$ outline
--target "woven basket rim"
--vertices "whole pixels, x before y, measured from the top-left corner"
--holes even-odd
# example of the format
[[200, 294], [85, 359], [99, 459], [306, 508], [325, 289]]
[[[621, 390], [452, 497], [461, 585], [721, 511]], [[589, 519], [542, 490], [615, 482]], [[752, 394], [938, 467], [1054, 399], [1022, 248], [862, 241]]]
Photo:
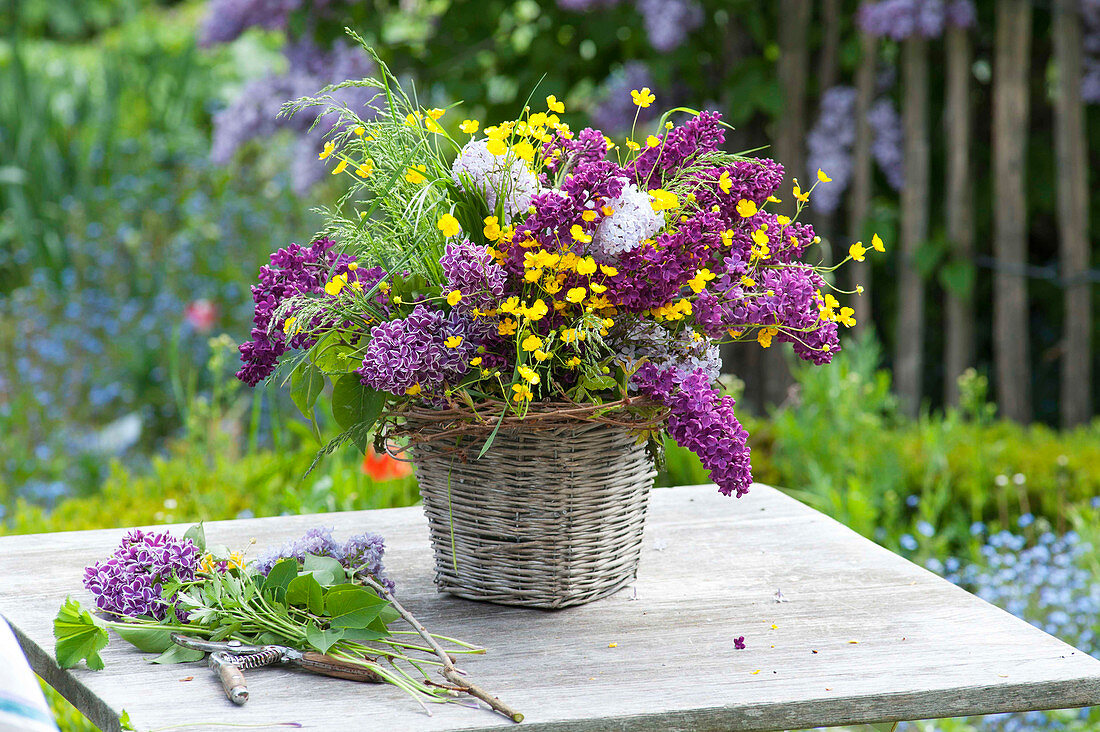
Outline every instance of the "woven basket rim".
[[591, 403], [578, 403], [562, 400], [548, 400], [531, 403], [525, 415], [501, 414], [508, 406], [498, 401], [487, 401], [476, 404], [477, 409], [464, 404], [453, 404], [441, 410], [407, 404], [382, 416], [387, 423], [386, 437], [406, 437], [410, 445], [448, 440], [462, 436], [487, 436], [493, 432], [520, 429], [534, 431], [586, 424], [598, 424], [638, 431], [658, 429], [667, 420], [668, 408], [641, 395], [599, 404]]

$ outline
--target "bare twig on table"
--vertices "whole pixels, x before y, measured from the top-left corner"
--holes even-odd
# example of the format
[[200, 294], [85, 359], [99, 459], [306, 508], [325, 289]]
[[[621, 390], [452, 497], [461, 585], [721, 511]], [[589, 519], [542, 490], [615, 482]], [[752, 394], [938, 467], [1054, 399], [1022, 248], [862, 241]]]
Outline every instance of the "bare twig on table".
[[388, 590], [367, 574], [361, 575], [364, 582], [390, 603], [399, 614], [412, 626], [431, 648], [443, 664], [441, 672], [446, 679], [471, 695], [485, 702], [491, 707], [517, 723], [523, 721], [524, 715], [513, 709], [497, 697], [466, 679], [462, 673], [455, 665], [454, 660], [414, 616], [400, 604]]

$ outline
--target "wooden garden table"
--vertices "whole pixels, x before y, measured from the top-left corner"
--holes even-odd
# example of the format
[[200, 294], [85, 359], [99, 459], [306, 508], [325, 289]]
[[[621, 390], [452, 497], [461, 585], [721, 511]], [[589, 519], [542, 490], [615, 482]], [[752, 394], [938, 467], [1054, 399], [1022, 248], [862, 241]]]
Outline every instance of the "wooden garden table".
[[[487, 655], [462, 657], [461, 665], [478, 682], [527, 715], [519, 730], [777, 730], [1100, 704], [1100, 662], [865, 539], [840, 524], [769, 487], [757, 486], [742, 500], [722, 497], [712, 485], [654, 490], [637, 584], [612, 597], [586, 606], [551, 612], [479, 604], [435, 593], [426, 522], [419, 507], [207, 523], [210, 542], [242, 547], [254, 537], [260, 548], [285, 541], [318, 524], [334, 528], [338, 537], [369, 528], [387, 540], [386, 562], [403, 602], [433, 631], [488, 646]], [[228, 703], [212, 673], [199, 664], [158, 666], [117, 638], [103, 654], [107, 669], [60, 671], [53, 660], [52, 619], [66, 594], [88, 601], [81, 584], [82, 567], [114, 550], [123, 529], [0, 538], [0, 612], [11, 622], [34, 669], [106, 732], [117, 730], [123, 709], [139, 731], [186, 724], [209, 730], [231, 722], [259, 727], [292, 721], [316, 730], [479, 730], [512, 725], [490, 711], [435, 704], [430, 718], [400, 691], [387, 686], [361, 685], [275, 667], [249, 672], [251, 700], [240, 709]], [[748, 649], [734, 650], [734, 638], [744, 635]]]

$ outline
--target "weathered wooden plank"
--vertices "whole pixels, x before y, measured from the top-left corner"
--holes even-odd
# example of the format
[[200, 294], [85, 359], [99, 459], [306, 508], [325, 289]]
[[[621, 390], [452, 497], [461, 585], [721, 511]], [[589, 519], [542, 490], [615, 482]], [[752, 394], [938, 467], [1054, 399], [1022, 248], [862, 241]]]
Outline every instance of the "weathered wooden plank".
[[[936, 577], [774, 490], [759, 485], [743, 500], [728, 499], [706, 486], [654, 491], [639, 579], [633, 588], [593, 605], [551, 612], [483, 605], [435, 593], [426, 523], [417, 508], [211, 523], [206, 526], [211, 541], [240, 546], [255, 538], [258, 548], [284, 541], [317, 524], [333, 527], [339, 536], [370, 528], [387, 537], [387, 561], [404, 602], [433, 630], [486, 645], [490, 653], [462, 662], [475, 679], [528, 715], [523, 727], [545, 730], [767, 730], [1100, 704], [1100, 662]], [[124, 531], [108, 530], [0, 538], [0, 610], [17, 630], [34, 668], [105, 730], [118, 730], [118, 715], [124, 707], [140, 730], [185, 723], [206, 725], [298, 722], [315, 729], [483, 730], [511, 724], [487, 711], [446, 706], [427, 717], [394, 688], [358, 685], [272, 667], [250, 673], [251, 701], [241, 709], [230, 706], [210, 672], [198, 665], [157, 667], [120, 641], [105, 650], [106, 671], [58, 671], [52, 662], [51, 620], [66, 593], [87, 600], [79, 582], [83, 565], [110, 552]], [[749, 648], [735, 652], [732, 639], [744, 634]]]

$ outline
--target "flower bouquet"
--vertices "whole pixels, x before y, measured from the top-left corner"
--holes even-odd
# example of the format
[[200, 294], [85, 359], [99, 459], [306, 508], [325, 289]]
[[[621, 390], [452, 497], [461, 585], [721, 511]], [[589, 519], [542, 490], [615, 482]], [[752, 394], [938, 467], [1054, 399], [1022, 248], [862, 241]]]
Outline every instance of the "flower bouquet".
[[[323, 452], [351, 440], [363, 450], [372, 435], [377, 449], [411, 448], [432, 530], [439, 587], [462, 596], [549, 608], [585, 602], [617, 590], [633, 578], [653, 465], [645, 447], [663, 433], [697, 454], [723, 494], [742, 496], [752, 483], [747, 435], [717, 383], [724, 342], [790, 343], [801, 359], [826, 364], [839, 349], [838, 325], [853, 326], [853, 308], [840, 306], [826, 266], [809, 262], [818, 240], [811, 226], [767, 209], [779, 200], [784, 169], [776, 162], [723, 151], [728, 128], [717, 113], [678, 108], [667, 111], [651, 134], [635, 131], [620, 145], [591, 127], [575, 131], [561, 117], [566, 107], [553, 94], [523, 107], [517, 118], [484, 127], [478, 120], [445, 121], [446, 110], [422, 107], [404, 93], [377, 57], [382, 78], [345, 82], [379, 92], [369, 116], [333, 104], [329, 113], [340, 117], [318, 158], [348, 182], [347, 193], [324, 213], [325, 229], [309, 247], [292, 245], [275, 253], [252, 289], [256, 306], [252, 339], [240, 347], [243, 365], [237, 376], [252, 386], [272, 375], [280, 364], [296, 403], [309, 414], [326, 380], [332, 381], [332, 410], [343, 432]], [[794, 182], [792, 210], [801, 211], [812, 191]], [[656, 101], [647, 88], [631, 92], [639, 110]], [[289, 104], [288, 112], [332, 99], [323, 95]], [[854, 244], [848, 258], [862, 260], [868, 248]]]
[[[242, 552], [208, 545], [201, 523], [179, 538], [167, 532], [129, 531], [111, 556], [86, 568], [83, 583], [94, 599], [96, 615], [71, 598], [65, 600], [54, 622], [56, 661], [64, 669], [83, 661], [94, 671], [105, 667], [100, 651], [109, 644], [109, 629], [141, 651], [160, 654], [153, 663], [175, 663], [201, 660], [205, 653], [197, 647], [223, 645], [229, 655], [244, 645], [259, 651], [256, 657], [211, 654], [212, 668], [232, 667], [250, 669], [281, 660], [269, 654], [292, 650], [294, 659], [305, 658], [316, 673], [396, 686], [427, 710], [427, 703], [481, 701], [516, 722], [524, 717], [471, 681], [456, 665], [455, 656], [485, 650], [459, 640], [429, 633], [394, 597], [394, 585], [383, 568], [384, 541], [378, 534], [364, 533], [337, 543], [326, 528], [312, 529], [299, 538], [246, 563]], [[241, 678], [236, 689], [225, 685], [226, 695], [239, 704], [248, 699]], [[443, 677], [443, 684], [427, 672], [434, 667]]]

